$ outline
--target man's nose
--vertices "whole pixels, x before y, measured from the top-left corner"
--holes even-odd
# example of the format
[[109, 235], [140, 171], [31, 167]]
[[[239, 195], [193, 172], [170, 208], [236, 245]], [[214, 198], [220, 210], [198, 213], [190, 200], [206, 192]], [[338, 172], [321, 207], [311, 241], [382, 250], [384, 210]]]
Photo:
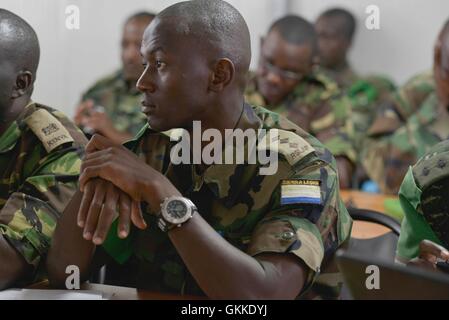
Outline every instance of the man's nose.
[[151, 80], [146, 69], [144, 71], [138, 80], [136, 84], [137, 89], [141, 92], [147, 92], [151, 93], [155, 92], [156, 88], [155, 82]]
[[272, 71], [267, 71], [266, 78], [267, 81], [269, 82], [277, 85], [281, 83], [282, 80], [280, 75], [279, 75]]

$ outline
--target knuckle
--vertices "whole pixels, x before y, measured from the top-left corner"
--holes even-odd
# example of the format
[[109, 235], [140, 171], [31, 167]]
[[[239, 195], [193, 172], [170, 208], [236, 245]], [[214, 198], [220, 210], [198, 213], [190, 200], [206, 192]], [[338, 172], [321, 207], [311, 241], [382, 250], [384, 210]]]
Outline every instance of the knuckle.
[[95, 199], [94, 199], [91, 204], [91, 207], [96, 208], [101, 208], [103, 206], [103, 202], [99, 200]]

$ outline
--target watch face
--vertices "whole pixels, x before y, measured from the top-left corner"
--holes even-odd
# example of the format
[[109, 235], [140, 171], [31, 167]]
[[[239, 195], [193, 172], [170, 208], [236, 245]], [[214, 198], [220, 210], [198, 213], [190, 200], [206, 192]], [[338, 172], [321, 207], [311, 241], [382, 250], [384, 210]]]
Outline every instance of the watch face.
[[166, 199], [161, 206], [161, 210], [162, 220], [170, 224], [176, 225], [180, 226], [191, 218], [196, 209], [195, 205], [188, 199], [183, 197], [171, 197]]
[[174, 201], [170, 201], [167, 206], [167, 210], [171, 216], [172, 216], [175, 218], [180, 218], [184, 216], [187, 212], [187, 207], [182, 201], [178, 200], [172, 200]]
[[189, 214], [189, 209], [190, 209], [184, 201], [175, 199], [168, 202], [167, 205], [166, 209], [167, 215], [165, 218], [168, 222], [175, 224], [177, 224], [185, 222], [189, 217], [188, 212]]

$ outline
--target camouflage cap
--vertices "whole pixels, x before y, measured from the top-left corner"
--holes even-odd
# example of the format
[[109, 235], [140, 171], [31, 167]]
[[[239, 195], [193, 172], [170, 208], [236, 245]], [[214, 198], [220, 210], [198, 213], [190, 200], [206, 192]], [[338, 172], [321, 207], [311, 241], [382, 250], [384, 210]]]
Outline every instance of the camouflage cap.
[[430, 153], [424, 157], [414, 166], [413, 171], [417, 184], [422, 192], [421, 199], [421, 207], [422, 213], [425, 219], [445, 247], [449, 247], [449, 202], [447, 201], [449, 193], [449, 141], [447, 140], [435, 146]]

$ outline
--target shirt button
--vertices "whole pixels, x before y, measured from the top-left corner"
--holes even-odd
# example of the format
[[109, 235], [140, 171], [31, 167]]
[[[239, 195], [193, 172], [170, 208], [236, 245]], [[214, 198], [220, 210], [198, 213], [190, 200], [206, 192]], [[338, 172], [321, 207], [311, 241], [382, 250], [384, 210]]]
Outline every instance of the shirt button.
[[294, 232], [291, 231], [287, 231], [282, 234], [282, 239], [285, 240], [291, 240], [295, 236]]

